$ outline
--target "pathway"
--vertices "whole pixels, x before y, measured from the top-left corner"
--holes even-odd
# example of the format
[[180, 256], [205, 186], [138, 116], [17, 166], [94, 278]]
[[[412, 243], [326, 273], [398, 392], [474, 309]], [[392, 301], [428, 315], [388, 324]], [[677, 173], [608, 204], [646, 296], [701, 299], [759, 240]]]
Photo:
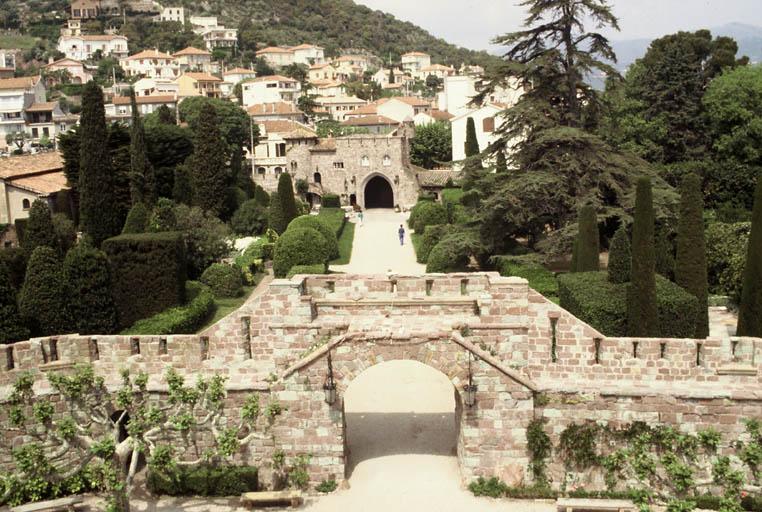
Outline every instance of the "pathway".
[[[420, 275], [425, 273], [425, 266], [416, 262], [415, 253], [410, 240], [410, 231], [406, 222], [409, 213], [398, 213], [392, 210], [380, 209], [372, 209], [364, 212], [364, 220], [363, 225], [356, 224], [351, 258], [349, 265], [337, 265], [331, 266], [331, 271], [356, 274], [385, 274], [390, 271], [395, 274]], [[397, 232], [401, 223], [404, 227], [406, 232], [404, 245], [400, 246]]]

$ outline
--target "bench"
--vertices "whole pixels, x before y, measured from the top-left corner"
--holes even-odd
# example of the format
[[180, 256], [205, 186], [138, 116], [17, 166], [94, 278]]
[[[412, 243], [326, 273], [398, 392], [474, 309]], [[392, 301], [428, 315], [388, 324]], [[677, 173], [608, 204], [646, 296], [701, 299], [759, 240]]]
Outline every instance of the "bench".
[[83, 498], [79, 496], [70, 496], [53, 500], [43, 501], [31, 503], [11, 508], [11, 512], [33, 512], [48, 511], [52, 512], [61, 511], [65, 511], [70, 512], [75, 511], [75, 507], [83, 503]]
[[272, 491], [250, 492], [243, 493], [241, 497], [244, 505], [256, 506], [289, 505], [293, 507], [301, 505], [303, 501], [301, 492], [297, 490], [285, 490], [283, 491]]
[[629, 500], [603, 499], [560, 498], [556, 502], [558, 512], [628, 512], [636, 510], [633, 502]]

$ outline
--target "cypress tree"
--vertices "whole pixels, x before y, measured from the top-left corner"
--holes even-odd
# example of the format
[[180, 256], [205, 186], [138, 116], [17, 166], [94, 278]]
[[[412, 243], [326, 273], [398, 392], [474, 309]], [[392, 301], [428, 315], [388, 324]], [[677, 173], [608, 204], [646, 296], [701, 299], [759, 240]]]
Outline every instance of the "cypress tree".
[[28, 338], [30, 334], [24, 323], [18, 310], [16, 292], [12, 284], [11, 273], [8, 267], [4, 262], [0, 262], [0, 343], [4, 344], [21, 340]]
[[578, 227], [577, 264], [577, 271], [582, 272], [590, 272], [599, 270], [599, 235], [596, 211], [593, 206], [587, 205], [581, 208], [579, 212], [578, 223]]
[[54, 227], [50, 210], [46, 201], [37, 198], [32, 204], [23, 238], [22, 246], [28, 256], [39, 246], [46, 246], [57, 250], [59, 246]]
[[497, 153], [496, 162], [496, 173], [500, 174], [507, 173], [508, 169], [507, 167], [507, 163], [504, 152], [500, 149]]
[[142, 233], [146, 232], [149, 218], [149, 213], [144, 203], [139, 202], [132, 207], [129, 212], [122, 231], [122, 234], [129, 234]]
[[37, 336], [66, 333], [70, 328], [70, 321], [66, 288], [62, 268], [62, 262], [53, 248], [41, 246], [35, 249], [29, 260], [23, 286], [19, 295], [19, 311], [30, 327], [33, 335]]
[[174, 115], [172, 109], [165, 105], [161, 105], [157, 110], [158, 114], [158, 120], [159, 124], [172, 125], [176, 125], [176, 120]]
[[695, 337], [700, 338], [706, 338], [709, 334], [707, 260], [705, 234], [703, 216], [703, 196], [700, 179], [695, 173], [689, 173], [682, 179], [681, 188], [680, 215], [678, 224], [677, 245], [677, 255], [675, 269], [675, 282], [698, 299], [699, 305]]
[[277, 233], [282, 233], [282, 231], [278, 231], [279, 228], [285, 230], [289, 222], [284, 223], [280, 204], [278, 191], [276, 191], [269, 196], [268, 227]]
[[467, 118], [466, 132], [465, 149], [465, 153], [466, 157], [472, 157], [478, 155], [480, 151], [475, 128], [475, 123], [472, 117]]
[[608, 277], [610, 282], [618, 284], [630, 282], [631, 273], [631, 249], [630, 242], [626, 227], [623, 224], [616, 232], [612, 239], [609, 251], [608, 268]]
[[483, 168], [482, 163], [478, 156], [480, 152], [478, 141], [476, 135], [474, 119], [470, 116], [467, 120], [466, 131], [466, 139], [464, 144], [464, 148], [466, 157], [463, 167], [463, 172], [464, 176], [462, 182], [463, 191], [467, 191], [473, 188]]
[[243, 190], [246, 195], [247, 199], [254, 198], [255, 190], [255, 186], [251, 176], [250, 167], [246, 167], [244, 164], [244, 156], [243, 147], [239, 145], [234, 148], [231, 158], [231, 174], [233, 177], [233, 183], [238, 187]]
[[102, 241], [119, 233], [122, 228], [123, 218], [120, 210], [122, 206], [118, 201], [115, 181], [108, 144], [108, 134], [106, 126], [102, 89], [92, 80], [84, 86], [82, 98], [82, 110], [80, 120], [80, 161], [79, 184], [80, 208], [80, 225], [83, 231], [90, 236], [95, 244], [99, 246]]
[[395, 84], [395, 77], [393, 68], [390, 68], [389, 80], [389, 84]]
[[277, 233], [282, 234], [286, 230], [289, 223], [299, 215], [294, 195], [291, 177], [288, 173], [282, 173], [279, 179], [278, 186], [277, 201], [271, 198], [271, 205], [274, 203], [279, 212], [275, 219], [271, 219], [271, 226]]
[[747, 253], [741, 295], [737, 332], [738, 336], [762, 337], [762, 175], [760, 175], [756, 184], [751, 231], [747, 248]]
[[140, 114], [138, 110], [134, 89], [130, 88], [131, 108], [130, 147], [130, 187], [131, 201], [133, 205], [143, 202], [151, 206], [155, 199], [155, 178], [153, 169], [147, 157], [146, 152], [145, 132]]
[[654, 215], [651, 184], [650, 179], [644, 177], [639, 179], [637, 183], [636, 201], [633, 228], [631, 274], [631, 279], [628, 291], [628, 336], [639, 337], [652, 337], [658, 335], [658, 319], [656, 299], [655, 268]]
[[107, 258], [105, 254], [86, 243], [81, 243], [70, 250], [65, 257], [63, 270], [73, 327], [79, 334], [108, 334], [114, 332], [117, 326], [117, 316], [112, 294], [111, 280]]
[[182, 203], [187, 205], [191, 205], [193, 200], [193, 188], [189, 174], [189, 173], [185, 165], [181, 164], [176, 167], [174, 171], [174, 176], [172, 194], [174, 200], [178, 203]]
[[190, 158], [190, 163], [188, 167], [193, 189], [194, 204], [211, 213], [218, 216], [225, 210], [229, 183], [229, 176], [227, 166], [227, 145], [220, 131], [218, 118], [215, 107], [207, 101], [201, 108], [194, 139], [194, 151]]
[[259, 204], [267, 208], [270, 205], [271, 199], [270, 195], [259, 185], [255, 185], [255, 189], [253, 197], [257, 202]]

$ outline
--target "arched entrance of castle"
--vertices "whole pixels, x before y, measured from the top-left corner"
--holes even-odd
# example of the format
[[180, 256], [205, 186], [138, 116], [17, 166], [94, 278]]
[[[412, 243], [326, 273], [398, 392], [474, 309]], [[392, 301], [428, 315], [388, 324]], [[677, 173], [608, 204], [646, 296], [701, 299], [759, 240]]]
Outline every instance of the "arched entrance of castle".
[[366, 184], [364, 190], [364, 206], [366, 209], [371, 208], [394, 208], [394, 194], [391, 183], [385, 177], [380, 175], [376, 175], [369, 179]]

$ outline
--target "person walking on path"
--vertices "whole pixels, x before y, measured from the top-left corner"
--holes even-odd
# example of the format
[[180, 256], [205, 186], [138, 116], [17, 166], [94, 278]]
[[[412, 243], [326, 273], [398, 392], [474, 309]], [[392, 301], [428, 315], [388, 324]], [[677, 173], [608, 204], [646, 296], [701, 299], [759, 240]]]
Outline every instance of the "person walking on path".
[[363, 212], [361, 209], [358, 213], [359, 225], [362, 226], [363, 224]]
[[398, 233], [401, 247], [403, 244], [404, 246], [404, 240], [405, 232], [404, 228], [402, 224], [400, 224], [400, 226], [398, 230]]

